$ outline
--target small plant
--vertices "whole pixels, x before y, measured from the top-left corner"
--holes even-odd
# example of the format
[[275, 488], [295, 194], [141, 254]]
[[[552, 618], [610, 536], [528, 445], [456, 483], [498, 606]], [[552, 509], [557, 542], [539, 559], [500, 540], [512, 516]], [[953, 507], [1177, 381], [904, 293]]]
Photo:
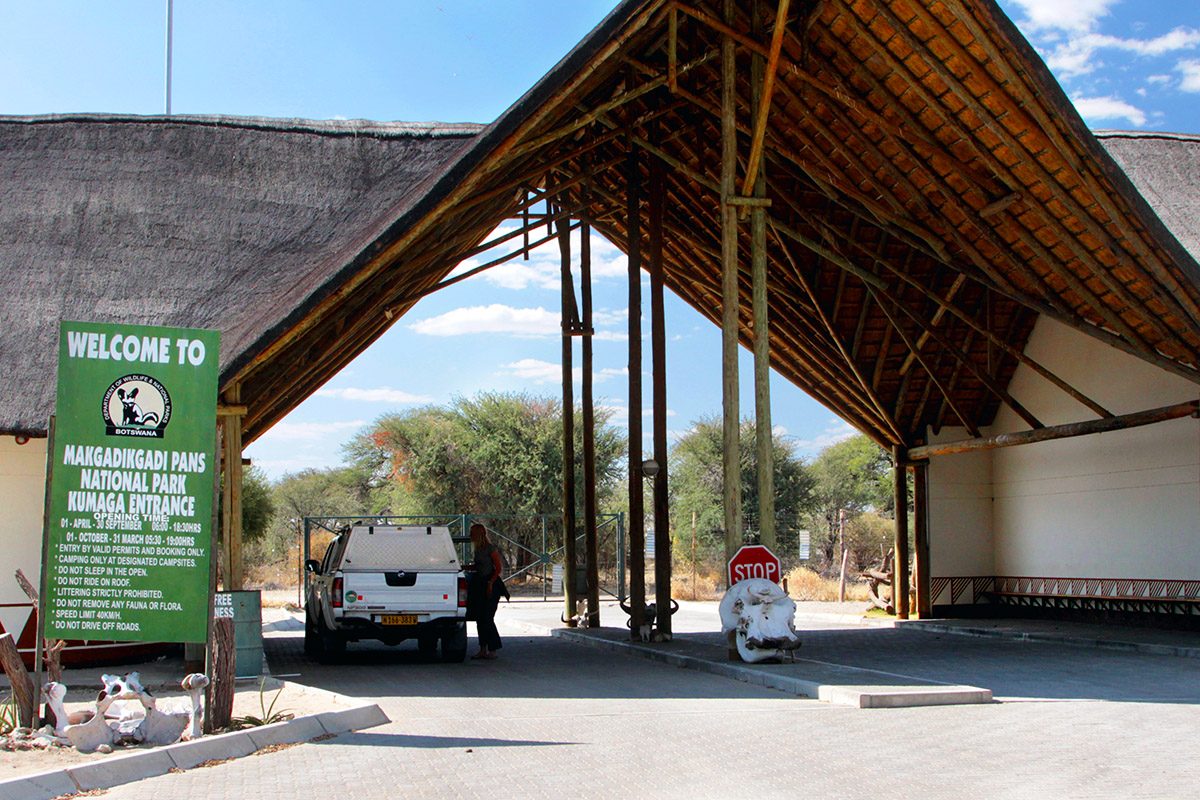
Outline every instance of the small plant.
[[260, 708], [262, 712], [261, 716], [248, 715], [231, 719], [230, 729], [235, 730], [267, 725], [292, 719], [295, 715], [288, 710], [275, 711], [275, 705], [282, 691], [282, 687], [276, 692], [269, 706], [265, 703], [265, 677], [260, 684]]
[[18, 711], [15, 699], [12, 695], [0, 702], [0, 735], [6, 735], [12, 732], [18, 725]]

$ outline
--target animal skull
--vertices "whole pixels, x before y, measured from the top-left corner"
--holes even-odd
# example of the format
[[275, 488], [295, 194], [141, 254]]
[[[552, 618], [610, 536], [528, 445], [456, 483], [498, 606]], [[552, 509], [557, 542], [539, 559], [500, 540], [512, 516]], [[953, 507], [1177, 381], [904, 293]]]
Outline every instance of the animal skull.
[[[644, 606], [642, 621], [637, 632], [641, 642], [660, 641], [656, 636], [657, 602], [647, 602]], [[633, 623], [633, 607], [620, 600], [620, 607], [630, 618], [626, 624], [632, 631]], [[679, 609], [678, 602], [671, 598], [670, 614], [674, 615]]]
[[722, 629], [731, 640], [743, 660], [751, 663], [776, 658], [799, 647], [801, 643], [794, 629], [795, 603], [776, 583], [762, 578], [751, 578], [736, 583], [725, 594], [719, 606]]

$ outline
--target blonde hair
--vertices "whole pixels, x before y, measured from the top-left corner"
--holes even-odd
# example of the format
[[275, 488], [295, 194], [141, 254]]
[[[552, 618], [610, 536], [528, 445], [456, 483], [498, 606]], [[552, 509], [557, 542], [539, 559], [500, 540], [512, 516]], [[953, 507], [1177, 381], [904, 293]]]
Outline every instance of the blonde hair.
[[478, 545], [485, 545], [489, 543], [489, 540], [486, 527], [481, 523], [476, 522], [471, 525], [469, 529], [470, 538], [474, 541], [478, 538]]

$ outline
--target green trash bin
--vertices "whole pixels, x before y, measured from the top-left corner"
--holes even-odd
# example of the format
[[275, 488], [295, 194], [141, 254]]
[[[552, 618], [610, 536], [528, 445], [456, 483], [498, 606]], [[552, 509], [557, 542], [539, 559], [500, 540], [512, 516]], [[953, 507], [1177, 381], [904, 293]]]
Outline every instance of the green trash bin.
[[234, 623], [234, 638], [236, 655], [235, 674], [237, 678], [259, 677], [262, 673], [263, 653], [261, 595], [259, 590], [243, 590], [245, 591], [218, 592], [216, 599], [216, 616], [232, 616]]

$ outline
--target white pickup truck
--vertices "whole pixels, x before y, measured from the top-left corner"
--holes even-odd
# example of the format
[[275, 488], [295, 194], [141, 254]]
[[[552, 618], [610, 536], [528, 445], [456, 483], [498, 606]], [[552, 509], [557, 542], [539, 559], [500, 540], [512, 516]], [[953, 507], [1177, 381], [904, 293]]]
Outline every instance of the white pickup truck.
[[378, 640], [393, 646], [407, 639], [416, 639], [422, 653], [433, 654], [440, 644], [442, 661], [462, 662], [467, 650], [466, 617], [467, 583], [448, 527], [356, 525], [343, 530], [333, 539], [320, 563], [312, 558], [305, 563], [310, 576], [306, 602], [305, 653], [323, 660], [344, 653], [347, 641]]

